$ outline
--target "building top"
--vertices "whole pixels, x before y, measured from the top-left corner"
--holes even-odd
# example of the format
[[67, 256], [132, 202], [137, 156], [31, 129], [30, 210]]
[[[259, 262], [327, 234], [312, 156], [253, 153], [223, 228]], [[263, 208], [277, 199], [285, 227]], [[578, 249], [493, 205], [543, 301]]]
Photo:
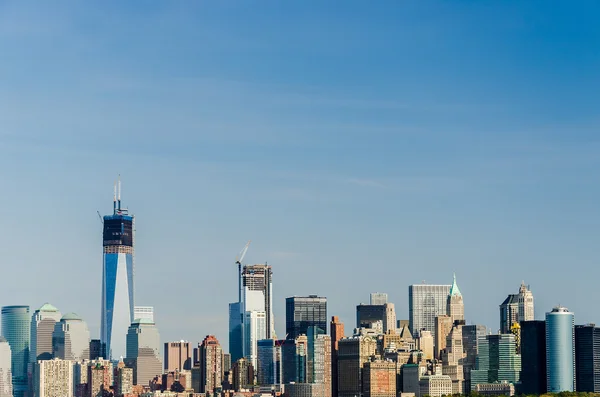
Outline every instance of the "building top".
[[59, 310], [55, 307], [49, 303], [46, 303], [36, 311], [45, 312], [58, 312]]
[[61, 321], [83, 321], [83, 319], [75, 313], [67, 313], [69, 314], [65, 314], [61, 319]]
[[453, 279], [453, 283], [450, 290], [449, 295], [452, 296], [462, 296], [457, 284], [456, 278], [456, 274], [454, 274]]
[[563, 307], [559, 305], [552, 309], [551, 313], [558, 313], [573, 314], [565, 307]]
[[135, 325], [155, 325], [154, 321], [150, 320], [152, 319], [144, 318], [138, 318], [133, 321], [132, 326]]

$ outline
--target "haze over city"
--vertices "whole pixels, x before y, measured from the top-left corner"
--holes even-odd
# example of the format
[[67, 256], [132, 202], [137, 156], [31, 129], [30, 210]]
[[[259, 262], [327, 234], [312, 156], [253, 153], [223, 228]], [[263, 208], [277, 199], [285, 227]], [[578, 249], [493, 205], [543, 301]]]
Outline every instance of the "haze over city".
[[0, 167], [2, 174], [0, 249], [4, 270], [0, 283], [1, 305], [26, 304], [36, 309], [49, 301], [64, 313], [77, 312], [87, 321], [92, 337], [98, 338], [100, 323], [102, 260], [102, 225], [97, 214], [112, 214], [113, 183], [121, 174], [123, 203], [136, 217], [136, 304], [153, 306], [162, 341], [185, 339], [195, 342], [212, 333], [227, 346], [228, 304], [237, 298], [236, 255], [248, 240], [253, 240], [244, 263], [272, 265], [276, 335], [285, 336], [285, 297], [314, 294], [328, 298], [328, 312], [353, 325], [356, 305], [368, 301], [370, 292], [387, 292], [400, 320], [408, 317], [408, 285], [421, 283], [450, 284], [456, 272], [469, 322], [498, 329], [498, 305], [525, 280], [535, 296], [537, 320], [559, 302], [575, 313], [577, 323], [600, 322], [597, 310], [600, 161], [597, 106], [600, 92], [598, 2], [515, 2], [477, 3], [410, 2], [342, 3], [265, 1], [260, 3], [212, 2], [81, 3], [69, 2], [38, 3], [8, 2], [0, 3]]

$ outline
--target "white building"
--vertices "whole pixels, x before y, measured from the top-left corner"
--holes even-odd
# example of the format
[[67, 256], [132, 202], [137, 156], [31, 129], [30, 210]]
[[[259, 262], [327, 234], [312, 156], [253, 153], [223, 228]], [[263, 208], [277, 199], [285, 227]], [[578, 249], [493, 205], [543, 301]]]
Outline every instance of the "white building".
[[420, 392], [420, 396], [440, 397], [446, 395], [452, 395], [452, 381], [449, 375], [427, 375], [422, 377], [419, 382]]
[[61, 318], [60, 322], [56, 323], [53, 334], [53, 349], [54, 357], [66, 360], [72, 360], [76, 361], [89, 360], [90, 356], [90, 333], [86, 323], [79, 316], [74, 313], [70, 313], [65, 315]]
[[50, 360], [40, 360], [36, 363], [35, 376], [35, 397], [74, 397], [73, 388], [74, 383], [73, 376], [73, 362], [69, 360], [54, 359]]
[[12, 355], [10, 346], [6, 339], [0, 336], [0, 397], [13, 397], [12, 375], [11, 366]]
[[246, 311], [243, 318], [244, 323], [243, 348], [243, 354], [252, 364], [254, 368], [257, 368], [258, 349], [257, 344], [258, 340], [267, 339], [266, 332], [267, 327], [266, 320], [266, 313], [263, 311]]
[[58, 309], [49, 303], [47, 303], [34, 312], [31, 322], [30, 339], [30, 363], [34, 363], [39, 360], [47, 360], [53, 358], [53, 351], [52, 340], [55, 324], [61, 319], [62, 315]]
[[154, 323], [146, 319], [138, 319], [133, 322], [129, 328], [127, 336], [127, 356], [125, 363], [134, 369], [134, 384], [139, 385], [148, 386], [150, 381], [155, 377], [162, 374], [162, 363], [160, 354], [161, 346], [159, 333]]

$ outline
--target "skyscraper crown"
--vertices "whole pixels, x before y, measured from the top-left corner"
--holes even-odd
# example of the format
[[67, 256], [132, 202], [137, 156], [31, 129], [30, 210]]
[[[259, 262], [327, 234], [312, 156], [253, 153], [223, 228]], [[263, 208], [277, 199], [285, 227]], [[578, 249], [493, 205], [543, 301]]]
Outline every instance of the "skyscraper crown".
[[452, 286], [449, 293], [450, 296], [462, 296], [462, 295], [458, 287], [456, 279], [456, 275], [454, 273], [454, 277]]

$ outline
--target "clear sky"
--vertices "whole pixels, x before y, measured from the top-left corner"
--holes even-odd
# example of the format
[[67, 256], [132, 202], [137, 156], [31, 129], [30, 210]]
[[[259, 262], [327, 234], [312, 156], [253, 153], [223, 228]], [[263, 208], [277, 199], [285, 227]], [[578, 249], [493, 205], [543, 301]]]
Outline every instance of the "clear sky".
[[423, 282], [450, 284], [456, 271], [469, 322], [499, 328], [498, 305], [524, 281], [533, 289], [538, 319], [559, 302], [576, 313], [576, 323], [599, 322], [600, 156], [600, 3], [593, 1], [376, 1], [265, 1], [0, 2], [0, 167], [2, 178], [0, 238], [0, 305], [29, 304], [35, 309], [48, 300], [64, 313], [75, 311], [87, 321], [94, 337], [99, 335], [101, 280], [101, 224], [95, 211], [112, 212], [112, 184], [119, 172], [123, 178], [123, 202], [136, 216], [136, 304], [155, 306], [157, 323], [163, 339], [199, 341], [213, 333], [226, 345], [228, 303], [236, 299], [236, 253], [251, 239], [247, 262], [273, 265], [276, 326], [279, 336], [285, 335], [285, 296], [315, 294], [328, 297], [330, 315], [338, 314], [352, 329], [356, 304], [368, 301], [368, 292], [388, 292], [400, 318], [408, 318], [408, 284]]

